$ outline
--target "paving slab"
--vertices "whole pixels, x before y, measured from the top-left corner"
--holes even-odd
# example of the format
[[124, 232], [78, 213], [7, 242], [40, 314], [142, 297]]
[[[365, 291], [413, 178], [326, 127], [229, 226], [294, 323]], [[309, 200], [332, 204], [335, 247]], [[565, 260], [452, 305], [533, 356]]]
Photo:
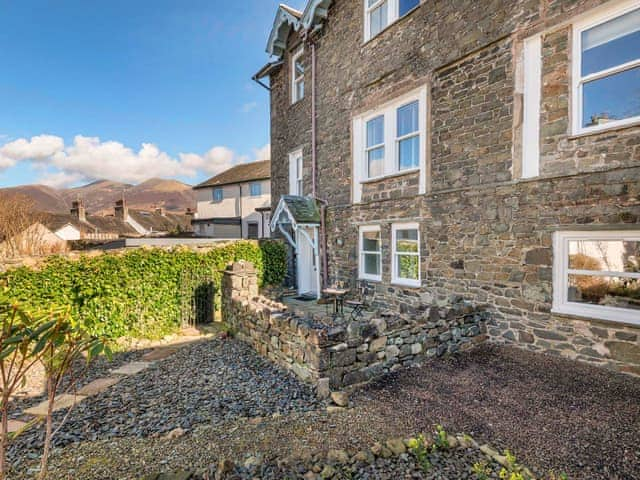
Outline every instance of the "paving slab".
[[148, 368], [152, 364], [149, 362], [130, 362], [112, 371], [113, 374], [122, 375], [133, 375], [138, 373]]
[[174, 354], [178, 350], [174, 348], [159, 348], [161, 349], [156, 349], [146, 354], [142, 357], [143, 361], [151, 362], [165, 359]]
[[102, 392], [119, 382], [119, 378], [109, 377], [97, 379], [79, 389], [77, 393], [84, 396], [93, 396], [98, 394]]
[[[53, 410], [54, 412], [59, 410], [68, 408], [85, 399], [87, 397], [80, 395], [64, 394], [57, 397], [54, 402]], [[44, 401], [34, 407], [25, 410], [24, 413], [29, 415], [42, 417], [47, 415], [48, 401]]]
[[8, 422], [8, 433], [12, 433], [20, 431], [28, 424], [25, 422], [10, 419]]

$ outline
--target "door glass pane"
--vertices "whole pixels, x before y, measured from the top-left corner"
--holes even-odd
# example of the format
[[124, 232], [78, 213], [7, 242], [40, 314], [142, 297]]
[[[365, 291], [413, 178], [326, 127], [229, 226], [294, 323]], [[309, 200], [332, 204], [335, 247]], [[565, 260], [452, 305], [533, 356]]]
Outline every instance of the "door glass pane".
[[396, 230], [396, 252], [405, 252], [418, 253], [419, 250], [418, 245], [418, 231], [414, 229], [408, 230]]
[[362, 247], [363, 251], [374, 252], [380, 252], [380, 232], [376, 231], [371, 232], [363, 232], [363, 242]]
[[370, 147], [382, 144], [384, 143], [384, 116], [379, 116], [367, 122], [367, 147]]
[[403, 16], [412, 9], [416, 7], [420, 2], [420, 0], [400, 0], [399, 3], [399, 17]]
[[583, 85], [583, 127], [588, 127], [605, 124], [612, 121], [625, 119], [640, 116], [640, 66], [613, 75], [589, 82]]
[[295, 78], [298, 79], [302, 77], [304, 75], [305, 71], [304, 65], [301, 58], [297, 58], [295, 62], [294, 69]]
[[304, 82], [305, 81], [301, 80], [296, 83], [296, 100], [300, 100], [305, 97], [304, 96]]
[[640, 241], [608, 240], [597, 241], [593, 240], [569, 241], [569, 268], [576, 270], [640, 273]]
[[371, 275], [376, 275], [376, 276], [380, 275], [380, 255], [376, 254], [364, 254], [364, 273]]
[[397, 111], [397, 137], [402, 137], [412, 133], [418, 132], [419, 128], [419, 102], [417, 101], [399, 108]]
[[397, 255], [396, 268], [397, 268], [396, 277], [400, 279], [419, 280], [419, 256]]
[[626, 63], [632, 60], [640, 58], [640, 9], [638, 9], [582, 32], [582, 75], [584, 76]]
[[386, 1], [374, 10], [369, 13], [370, 17], [370, 37], [374, 37], [387, 26], [388, 16], [388, 10], [387, 1]]
[[607, 277], [576, 275], [569, 275], [568, 298], [569, 302], [597, 305], [621, 308], [640, 310], [640, 280], [617, 277]]
[[419, 144], [420, 146], [419, 135], [399, 141], [399, 169], [404, 170], [419, 167]]
[[374, 149], [367, 152], [368, 172], [368, 177], [371, 178], [381, 176], [384, 174], [384, 147], [379, 147], [381, 148]]

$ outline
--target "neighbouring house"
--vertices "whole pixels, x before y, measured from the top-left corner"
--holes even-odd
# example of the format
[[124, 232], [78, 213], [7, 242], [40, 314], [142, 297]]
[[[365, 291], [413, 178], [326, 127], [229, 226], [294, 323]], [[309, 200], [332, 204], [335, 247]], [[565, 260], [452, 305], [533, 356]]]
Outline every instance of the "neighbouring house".
[[43, 222], [37, 221], [25, 229], [20, 233], [9, 238], [0, 237], [0, 258], [10, 258], [18, 256], [31, 255], [45, 255], [64, 252], [67, 248], [67, 242], [46, 226]]
[[196, 193], [197, 207], [196, 214], [192, 221], [196, 236], [227, 239], [257, 239], [270, 237], [271, 185], [270, 180], [271, 166], [269, 160], [237, 165], [225, 171], [194, 187]]
[[[490, 341], [512, 343], [640, 375], [640, 0], [500, 0], [491, 2], [412, 0], [309, 0], [302, 12], [280, 5], [266, 48], [272, 60], [253, 78], [271, 90], [271, 168], [272, 230], [290, 243], [298, 263], [298, 292], [319, 295], [322, 287], [342, 282], [374, 292], [376, 304], [410, 315], [419, 315], [426, 305], [460, 296], [489, 310], [491, 317], [488, 333]], [[213, 189], [207, 187], [199, 201], [215, 204]]]

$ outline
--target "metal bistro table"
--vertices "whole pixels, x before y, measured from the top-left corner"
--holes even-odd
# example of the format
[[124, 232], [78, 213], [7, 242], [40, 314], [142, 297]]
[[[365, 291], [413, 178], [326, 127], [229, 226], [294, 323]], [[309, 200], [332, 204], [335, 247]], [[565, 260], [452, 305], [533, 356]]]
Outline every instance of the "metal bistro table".
[[323, 295], [327, 296], [332, 298], [334, 307], [333, 312], [332, 318], [335, 320], [338, 316], [344, 316], [344, 301], [345, 297], [349, 291], [348, 289], [331, 288], [327, 288], [322, 291]]

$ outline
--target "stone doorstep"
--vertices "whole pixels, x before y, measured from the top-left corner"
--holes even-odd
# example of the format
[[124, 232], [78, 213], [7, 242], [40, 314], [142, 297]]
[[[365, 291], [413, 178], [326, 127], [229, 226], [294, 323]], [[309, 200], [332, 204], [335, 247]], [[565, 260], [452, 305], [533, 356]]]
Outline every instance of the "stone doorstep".
[[12, 419], [8, 420], [8, 433], [14, 433], [22, 430], [27, 424], [26, 422], [15, 420], [10, 420]]
[[174, 348], [158, 348], [146, 354], [142, 357], [142, 361], [151, 362], [165, 359], [172, 355], [178, 350]]
[[[53, 409], [54, 412], [59, 410], [68, 408], [84, 400], [86, 397], [81, 395], [63, 394], [55, 399]], [[25, 414], [39, 417], [47, 416], [48, 402], [44, 401], [34, 407], [24, 410]]]
[[148, 368], [152, 364], [149, 362], [131, 362], [116, 369], [112, 370], [112, 374], [123, 375], [134, 375]]
[[84, 386], [77, 391], [78, 395], [87, 396], [93, 396], [98, 394], [102, 392], [119, 382], [118, 378], [109, 377], [107, 378], [102, 378], [95, 380]]

